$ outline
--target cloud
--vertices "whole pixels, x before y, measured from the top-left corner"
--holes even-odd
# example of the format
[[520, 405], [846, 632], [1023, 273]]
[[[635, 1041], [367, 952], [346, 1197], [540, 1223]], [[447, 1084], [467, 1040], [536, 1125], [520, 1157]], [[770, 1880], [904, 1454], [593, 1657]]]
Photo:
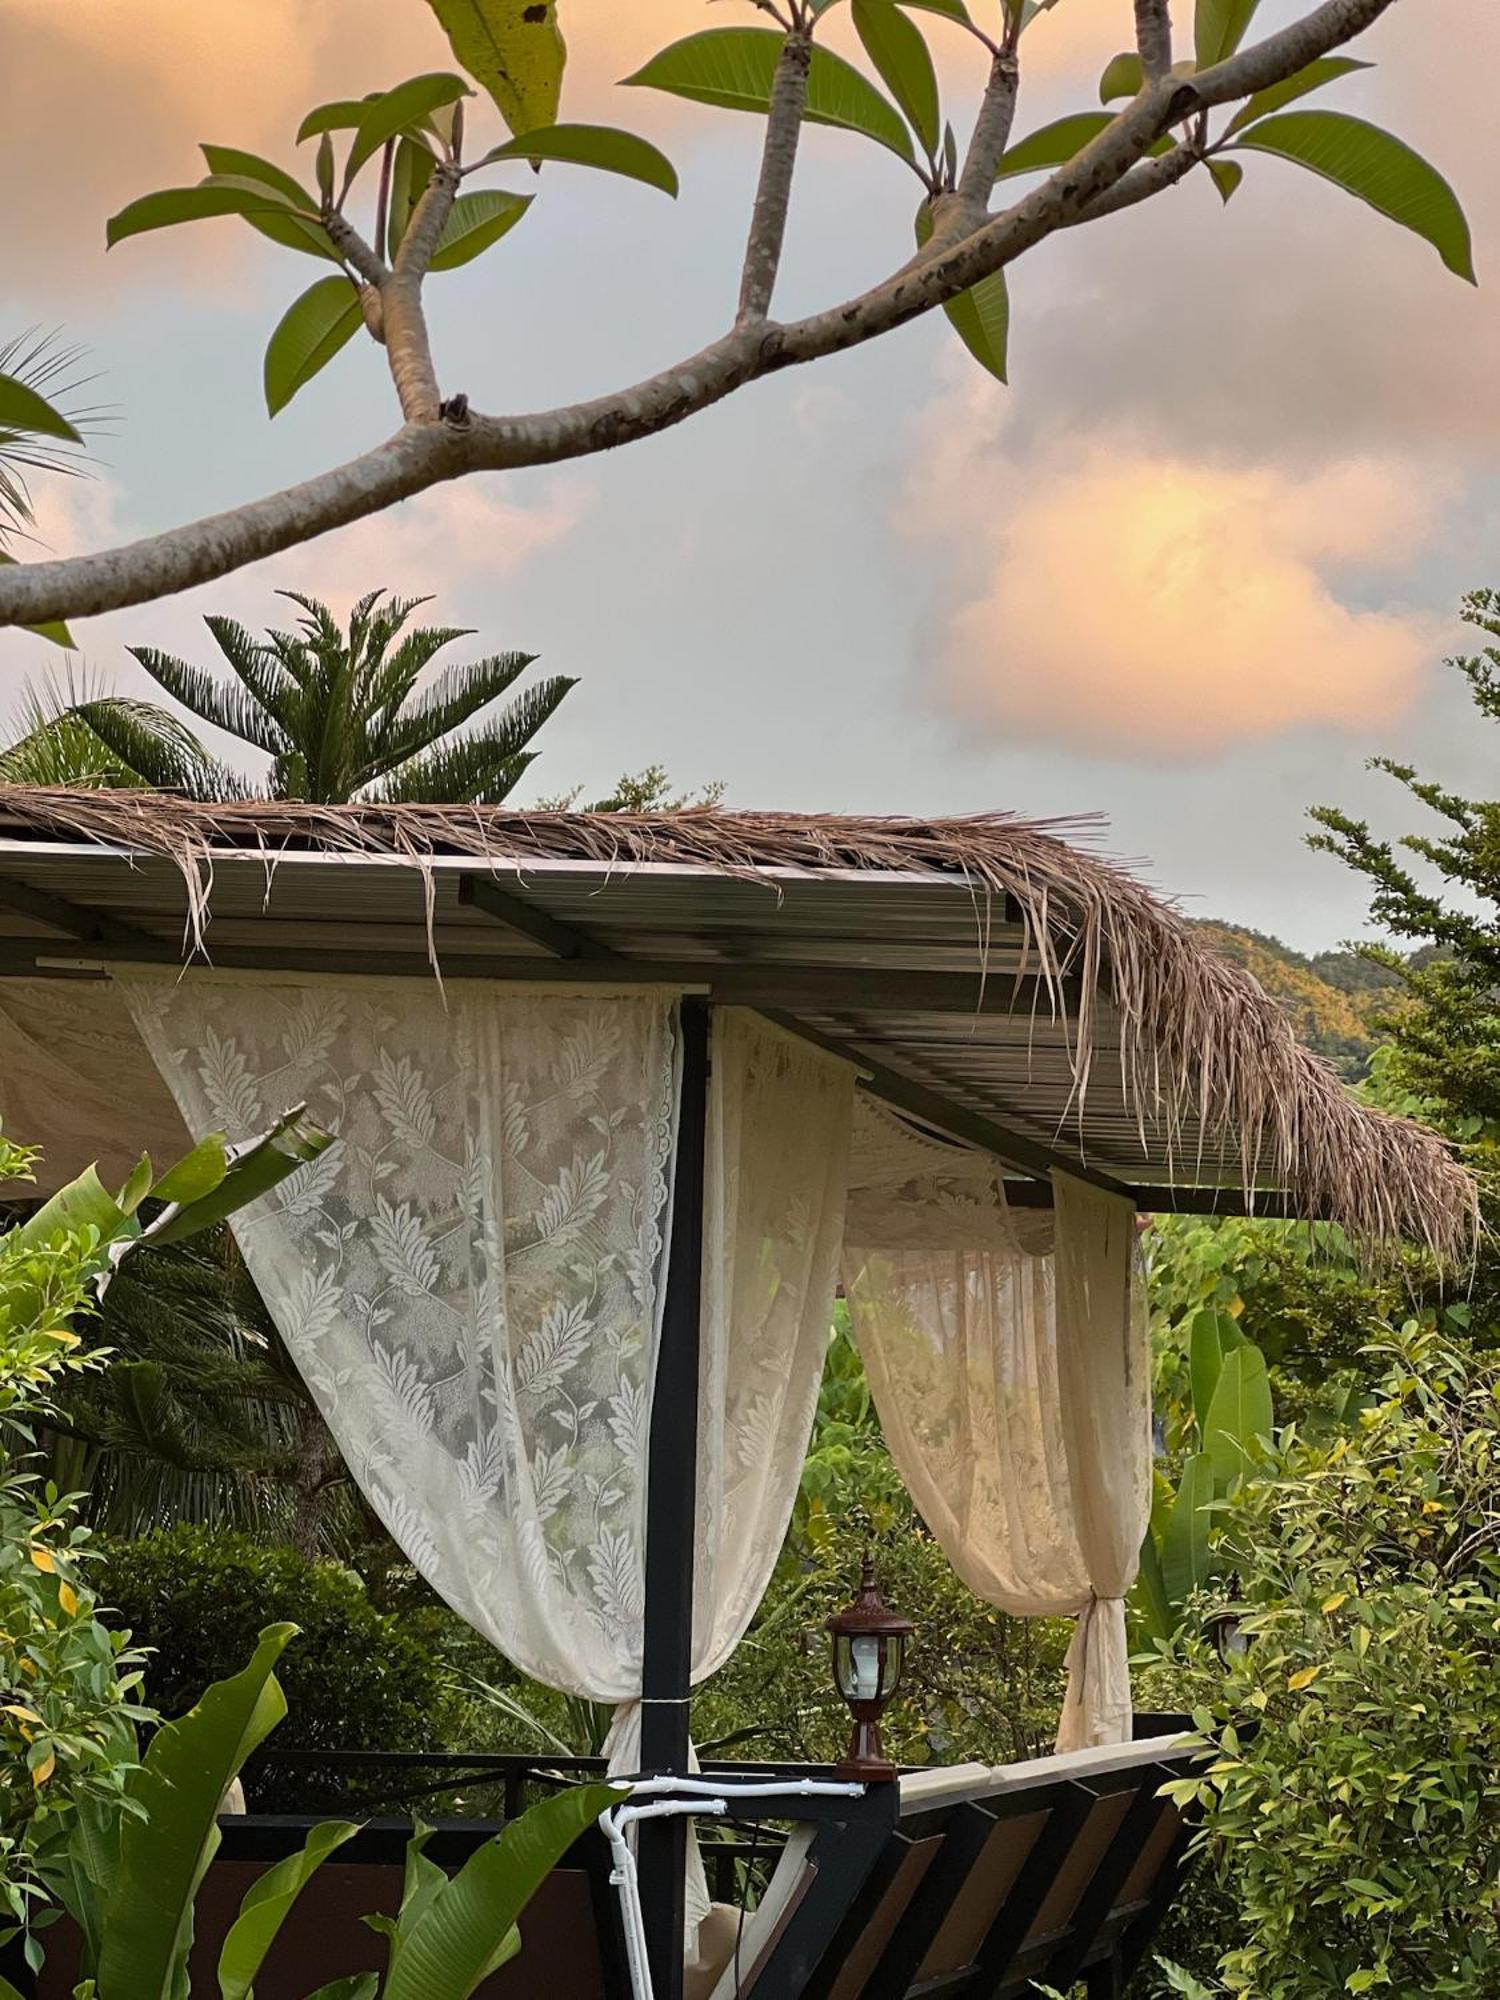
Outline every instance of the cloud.
[[1199, 759], [1311, 724], [1365, 732], [1404, 713], [1416, 699], [1439, 637], [1430, 619], [1404, 607], [1363, 603], [1354, 586], [1381, 564], [1400, 568], [1432, 534], [1444, 494], [1397, 459], [1351, 458], [1315, 468], [1199, 459], [1120, 435], [1030, 454], [986, 433], [978, 391], [960, 390], [930, 411], [902, 518], [938, 542], [951, 582], [920, 665], [920, 700], [950, 715], [969, 741], [1048, 743], [1102, 756], [1158, 762]]
[[[67, 656], [44, 640], [20, 631], [0, 632], [0, 731], [21, 705], [28, 677], [65, 675], [87, 663], [87, 677], [119, 691], [157, 698], [146, 677], [125, 652], [126, 645], [148, 643], [212, 665], [217, 656], [201, 622], [205, 613], [231, 614], [253, 629], [287, 622], [294, 612], [275, 592], [291, 588], [323, 599], [342, 617], [362, 594], [377, 588], [433, 597], [427, 621], [474, 626], [483, 645], [543, 651], [547, 635], [502, 627], [494, 587], [564, 543], [580, 528], [593, 504], [594, 489], [577, 475], [530, 482], [526, 505], [514, 500], [509, 482], [500, 476], [432, 489], [398, 508], [169, 600], [74, 625], [80, 653]], [[130, 533], [119, 491], [108, 478], [51, 483], [38, 494], [37, 541], [23, 553], [32, 560], [113, 545]]]

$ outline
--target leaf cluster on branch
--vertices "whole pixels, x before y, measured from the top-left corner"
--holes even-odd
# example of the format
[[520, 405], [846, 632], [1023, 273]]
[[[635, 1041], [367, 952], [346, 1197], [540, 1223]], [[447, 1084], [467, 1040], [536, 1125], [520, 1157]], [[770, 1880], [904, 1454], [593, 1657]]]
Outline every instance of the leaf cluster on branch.
[[[303, 119], [298, 143], [315, 143], [312, 180], [231, 146], [205, 145], [206, 178], [133, 201], [109, 223], [109, 242], [188, 221], [231, 215], [279, 244], [335, 267], [296, 299], [271, 336], [264, 375], [268, 408], [279, 411], [362, 330], [384, 348], [402, 428], [362, 456], [273, 496], [107, 553], [32, 565], [0, 577], [0, 623], [31, 623], [110, 610], [189, 587], [373, 513], [449, 478], [591, 456], [681, 423], [775, 370], [826, 358], [942, 306], [973, 355], [994, 375], [1006, 374], [1009, 266], [1058, 231], [1092, 224], [1163, 193], [1201, 167], [1229, 202], [1252, 155], [1274, 156], [1312, 171], [1428, 240], [1452, 272], [1473, 279], [1470, 233], [1455, 194], [1439, 173], [1398, 139], [1363, 120], [1302, 101], [1364, 65], [1338, 52], [1382, 16], [1395, 0], [1323, 0], [1256, 43], [1247, 41], [1260, 0], [1197, 0], [1191, 57], [1176, 54], [1167, 0], [1135, 0], [1136, 45], [1106, 62], [1096, 109], [1078, 112], [1012, 141], [1028, 31], [1056, 0], [849, 0], [855, 31], [879, 83], [816, 40], [823, 21], [844, 0], [750, 0], [774, 26], [717, 27], [685, 38], [656, 56], [626, 82], [762, 117], [765, 137], [735, 311], [726, 331], [705, 348], [629, 387], [530, 416], [484, 414], [465, 388], [442, 385], [423, 300], [428, 278], [492, 250], [530, 213], [532, 194], [468, 183], [496, 169], [600, 168], [675, 194], [677, 174], [660, 150], [634, 132], [559, 121], [566, 52], [556, 0], [430, 0], [460, 71], [425, 74], [368, 97], [323, 104]], [[797, 320], [772, 318], [802, 133], [813, 122], [868, 138], [918, 178], [917, 247], [867, 290]], [[943, 109], [927, 32], [940, 28], [969, 36], [987, 69], [965, 142]], [[510, 134], [474, 154], [465, 130], [477, 84]]]

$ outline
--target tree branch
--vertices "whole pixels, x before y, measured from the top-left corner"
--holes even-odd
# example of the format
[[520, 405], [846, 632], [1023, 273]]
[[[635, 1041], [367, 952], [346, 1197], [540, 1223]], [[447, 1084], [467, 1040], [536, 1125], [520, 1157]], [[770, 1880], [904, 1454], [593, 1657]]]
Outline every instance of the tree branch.
[[976, 119], [957, 188], [961, 208], [972, 215], [987, 214], [1001, 156], [1008, 145], [1016, 107], [1019, 83], [1019, 62], [1016, 50], [1006, 45], [995, 53], [986, 90]]
[[452, 210], [461, 172], [456, 162], [445, 160], [436, 167], [410, 219], [393, 267], [381, 288], [384, 338], [392, 377], [407, 423], [432, 423], [439, 418], [441, 397], [421, 295], [423, 283]]
[[[465, 422], [411, 421], [395, 436], [358, 459], [276, 495], [112, 551], [0, 569], [0, 626], [88, 616], [171, 595], [371, 514], [443, 481], [475, 471], [530, 467], [591, 455], [668, 429], [777, 369], [819, 359], [878, 337], [976, 284], [1056, 231], [1146, 198], [1189, 170], [1171, 154], [1138, 167], [1151, 144], [1198, 108], [1235, 100], [1284, 78], [1351, 39], [1383, 14], [1396, 0], [1324, 0], [1303, 19], [1191, 79], [1162, 78], [1152, 82], [1084, 149], [1011, 207], [956, 243], [943, 245], [868, 292], [800, 321], [746, 323], [684, 361], [633, 386], [586, 402], [523, 417], [471, 416]], [[1136, 170], [1127, 199], [1105, 200]]]
[[1179, 183], [1195, 167], [1202, 164], [1203, 155], [1192, 146], [1180, 145], [1170, 153], [1138, 163], [1108, 190], [1086, 206], [1073, 220], [1070, 226], [1095, 221], [1135, 205]]
[[779, 56], [768, 115], [760, 175], [743, 266], [738, 315], [740, 323], [766, 320], [781, 260], [806, 99], [813, 44], [810, 35], [799, 30], [786, 35]]
[[1136, 41], [1144, 76], [1148, 80], [1155, 80], [1168, 74], [1172, 67], [1172, 30], [1168, 0], [1135, 0]]
[[366, 283], [378, 287], [382, 285], [389, 274], [384, 260], [364, 239], [356, 228], [340, 212], [332, 211], [321, 217], [323, 226], [340, 254], [359, 274]]

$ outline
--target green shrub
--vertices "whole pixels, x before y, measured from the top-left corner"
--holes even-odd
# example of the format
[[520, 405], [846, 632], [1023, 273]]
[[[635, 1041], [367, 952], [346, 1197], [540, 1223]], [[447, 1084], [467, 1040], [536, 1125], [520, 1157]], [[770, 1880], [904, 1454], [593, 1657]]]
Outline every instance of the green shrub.
[[[152, 1649], [146, 1684], [155, 1705], [166, 1713], [183, 1713], [216, 1680], [227, 1678], [242, 1665], [246, 1634], [288, 1620], [301, 1629], [278, 1669], [291, 1713], [277, 1740], [278, 1750], [417, 1750], [447, 1747], [454, 1706], [447, 1676], [435, 1652], [400, 1621], [374, 1609], [357, 1574], [335, 1562], [306, 1560], [289, 1549], [262, 1545], [244, 1535], [184, 1527], [106, 1545], [96, 1588], [138, 1645]], [[323, 1772], [272, 1769], [252, 1762], [244, 1780], [251, 1808], [270, 1812], [324, 1809], [327, 1779]]]
[[1411, 1323], [1384, 1350], [1378, 1397], [1346, 1435], [1310, 1439], [1284, 1432], [1272, 1462], [1242, 1488], [1224, 1517], [1224, 1537], [1239, 1571], [1249, 1652], [1226, 1674], [1200, 1640], [1181, 1647], [1177, 1688], [1226, 1749], [1199, 1788], [1209, 1815], [1208, 1857], [1234, 1919], [1220, 1971], [1229, 1992], [1265, 2000], [1313, 2000], [1367, 1992], [1476, 1996], [1500, 1992], [1500, 1518], [1494, 1490], [1500, 1455], [1500, 1372]]

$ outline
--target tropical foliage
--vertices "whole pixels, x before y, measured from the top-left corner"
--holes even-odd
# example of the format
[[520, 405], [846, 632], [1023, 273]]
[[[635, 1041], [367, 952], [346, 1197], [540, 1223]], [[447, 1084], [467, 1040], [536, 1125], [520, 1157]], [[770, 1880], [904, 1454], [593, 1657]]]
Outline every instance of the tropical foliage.
[[[209, 1688], [191, 1713], [158, 1729], [143, 1760], [126, 1774], [121, 1812], [75, 1827], [53, 1876], [56, 1890], [82, 1935], [85, 1982], [77, 1991], [93, 2000], [182, 2000], [188, 1991], [195, 1900], [221, 1839], [217, 1819], [222, 1799], [248, 1758], [284, 1720], [288, 1706], [274, 1669], [298, 1628], [288, 1623], [266, 1628], [247, 1668]], [[309, 2000], [466, 2000], [486, 1977], [522, 1949], [517, 1921], [537, 1886], [570, 1846], [623, 1793], [610, 1786], [585, 1786], [548, 1798], [478, 1849], [451, 1880], [423, 1855], [427, 1832], [419, 1826], [409, 1844], [405, 1895], [398, 1917], [374, 1916], [370, 1924], [387, 1939], [387, 1971], [323, 1986]], [[223, 2000], [253, 2000], [253, 1984], [291, 1909], [323, 1863], [360, 1830], [354, 1823], [329, 1820], [314, 1826], [302, 1848], [261, 1875], [249, 1890], [218, 1954], [218, 1987]]]
[[[0, 1911], [35, 1944], [34, 1908], [49, 1886], [60, 1845], [117, 1810], [133, 1756], [140, 1662], [124, 1635], [103, 1627], [88, 1578], [94, 1553], [77, 1518], [77, 1499], [43, 1478], [36, 1449], [38, 1425], [49, 1420], [65, 1383], [99, 1366], [106, 1356], [86, 1347], [73, 1322], [90, 1317], [118, 1266], [148, 1240], [186, 1240], [280, 1182], [329, 1141], [291, 1115], [260, 1141], [235, 1151], [213, 1134], [163, 1176], [144, 1157], [122, 1190], [112, 1196], [90, 1169], [0, 1236], [0, 1686], [9, 1698], [0, 1705]], [[36, 1154], [0, 1137], [0, 1178], [24, 1182], [34, 1171]]]
[[[386, 338], [382, 272], [403, 268], [403, 245], [439, 272], [470, 262], [502, 241], [527, 215], [533, 196], [491, 186], [454, 192], [475, 175], [549, 162], [604, 169], [676, 195], [677, 174], [654, 144], [617, 128], [557, 122], [567, 53], [552, 7], [526, 11], [506, 0], [430, 0], [462, 71], [420, 75], [369, 97], [318, 106], [302, 120], [296, 143], [316, 142], [312, 185], [278, 163], [230, 146], [205, 144], [203, 180], [135, 199], [109, 221], [108, 243], [184, 223], [233, 215], [272, 240], [335, 267], [295, 299], [271, 336], [264, 363], [265, 396], [273, 417], [364, 328]], [[914, 223], [919, 244], [946, 227], [961, 183], [960, 141], [943, 105], [923, 14], [942, 14], [1013, 63], [1024, 28], [1056, 0], [1005, 0], [993, 39], [980, 9], [928, 0], [851, 0], [852, 25], [875, 79], [811, 37], [836, 0], [793, 0], [787, 14], [758, 1], [780, 26], [717, 26], [674, 42], [624, 81], [632, 86], [769, 118], [779, 96], [791, 36], [803, 118], [871, 141], [913, 173], [922, 191]], [[1227, 205], [1257, 154], [1296, 164], [1425, 238], [1453, 273], [1474, 280], [1469, 228], [1454, 193], [1436, 169], [1395, 136], [1358, 117], [1304, 102], [1369, 64], [1327, 55], [1232, 107], [1213, 131], [1206, 114], [1150, 147], [1157, 159], [1179, 151], [1183, 168], [1202, 163]], [[1058, 169], [1115, 122], [1107, 108], [1076, 110], [1027, 134], [1003, 150], [986, 184]], [[964, 346], [989, 373], [1005, 380], [1010, 307], [1003, 268], [947, 302], [944, 309]], [[1184, 78], [1232, 57], [1252, 25], [1256, 3], [1199, 7], [1193, 58], [1181, 65]], [[1109, 60], [1097, 96], [1104, 107], [1135, 97], [1146, 82], [1141, 57], [1132, 51]], [[466, 121], [477, 83], [512, 136], [477, 153], [465, 151]], [[348, 211], [365, 175], [376, 183], [367, 237], [355, 235]], [[427, 198], [447, 194], [452, 201], [433, 246], [422, 245], [415, 218], [439, 212]]]
[[[345, 627], [315, 598], [282, 592], [302, 612], [291, 630], [273, 629], [258, 640], [233, 619], [213, 615], [204, 620], [233, 675], [228, 681], [153, 647], [131, 647], [131, 654], [165, 692], [198, 718], [271, 761], [263, 789], [268, 796], [324, 803], [367, 801], [499, 802], [535, 760], [530, 742], [575, 683], [559, 676], [542, 681], [493, 714], [485, 715], [533, 662], [535, 656], [511, 652], [448, 668], [424, 688], [421, 679], [443, 649], [470, 634], [456, 627], [407, 627], [422, 601], [371, 593], [356, 604]], [[68, 720], [85, 726], [137, 783], [206, 798], [242, 797], [256, 788], [159, 709], [98, 695], [69, 709]]]
[[[357, 1571], [330, 1559], [309, 1561], [291, 1550], [233, 1531], [184, 1526], [128, 1539], [107, 1539], [98, 1544], [97, 1589], [138, 1646], [151, 1649], [150, 1688], [156, 1706], [171, 1714], [189, 1707], [205, 1686], [231, 1672], [243, 1650], [243, 1635], [266, 1623], [296, 1623], [302, 1636], [278, 1670], [291, 1709], [276, 1747], [303, 1752], [332, 1749], [381, 1751], [448, 1743], [462, 1735], [464, 1722], [439, 1653], [418, 1635], [414, 1621], [384, 1614], [374, 1606]], [[330, 1789], [326, 1769], [264, 1767], [249, 1757], [244, 1771], [247, 1796], [260, 1812], [323, 1810]]]
[[1371, 1356], [1375, 1396], [1351, 1429], [1313, 1442], [1290, 1430], [1226, 1511], [1222, 1534], [1241, 1580], [1241, 1630], [1250, 1644], [1225, 1675], [1200, 1642], [1183, 1646], [1183, 1681], [1204, 1726], [1224, 1732], [1224, 1755], [1191, 1790], [1209, 1809], [1208, 1857], [1236, 1923], [1221, 1969], [1228, 1991], [1267, 2000], [1308, 2000], [1369, 1991], [1477, 1996], [1500, 1981], [1500, 1897], [1492, 1862], [1500, 1832], [1500, 1522], [1492, 1496], [1500, 1430], [1500, 1376], [1413, 1323]]

